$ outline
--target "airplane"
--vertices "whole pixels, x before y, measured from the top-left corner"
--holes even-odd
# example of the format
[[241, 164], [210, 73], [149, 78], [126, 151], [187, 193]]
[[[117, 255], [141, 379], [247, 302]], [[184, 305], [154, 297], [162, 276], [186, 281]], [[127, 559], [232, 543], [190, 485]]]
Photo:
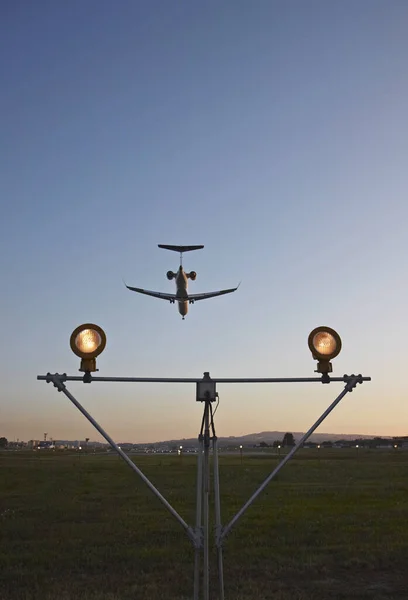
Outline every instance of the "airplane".
[[176, 287], [176, 294], [171, 294], [151, 291], [140, 288], [129, 286], [125, 284], [129, 290], [169, 301], [174, 304], [176, 301], [178, 304], [178, 310], [184, 320], [187, 313], [189, 304], [194, 304], [195, 301], [201, 300], [234, 292], [238, 289], [239, 285], [234, 288], [198, 294], [188, 294], [188, 279], [195, 281], [197, 275], [195, 271], [185, 272], [182, 265], [182, 256], [184, 252], [196, 250], [204, 248], [204, 245], [197, 245], [183, 246], [158, 244], [159, 248], [175, 251], [180, 253], [180, 265], [177, 272], [169, 271], [166, 274], [169, 281], [175, 279]]

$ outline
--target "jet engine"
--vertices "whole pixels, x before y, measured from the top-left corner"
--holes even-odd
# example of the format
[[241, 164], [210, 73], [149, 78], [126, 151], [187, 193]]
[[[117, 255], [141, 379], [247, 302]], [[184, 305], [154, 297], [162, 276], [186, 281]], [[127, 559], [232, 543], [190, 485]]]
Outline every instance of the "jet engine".
[[192, 280], [194, 281], [196, 279], [197, 275], [198, 274], [194, 271], [191, 271], [191, 272], [187, 274], [187, 277]]
[[169, 281], [170, 280], [171, 280], [175, 278], [176, 276], [177, 275], [173, 272], [172, 271], [168, 271], [166, 275]]

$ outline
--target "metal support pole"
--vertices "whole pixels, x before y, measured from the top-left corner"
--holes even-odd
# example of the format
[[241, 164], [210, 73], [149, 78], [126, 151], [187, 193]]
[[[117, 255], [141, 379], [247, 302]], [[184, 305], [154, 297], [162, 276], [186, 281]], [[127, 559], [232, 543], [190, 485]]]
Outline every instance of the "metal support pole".
[[194, 578], [194, 600], [199, 600], [200, 565], [200, 560], [202, 545], [202, 505], [203, 483], [203, 434], [200, 432], [198, 440], [199, 442], [197, 464], [197, 478], [196, 501], [196, 517], [195, 532], [196, 538], [195, 555]]
[[131, 468], [131, 469], [137, 473], [150, 489], [155, 494], [168, 510], [184, 528], [188, 536], [193, 543], [196, 544], [196, 538], [193, 530], [169, 503], [142, 472], [119, 447], [113, 440], [95, 420], [66, 388], [63, 382], [56, 377], [51, 379], [59, 391], [63, 392], [105, 439], [111, 446]]
[[278, 473], [284, 465], [288, 462], [304, 443], [348, 392], [354, 388], [359, 379], [357, 376], [353, 378], [346, 385], [344, 389], [328, 408], [324, 412], [309, 430], [304, 435], [296, 445], [292, 449], [272, 472], [264, 481], [250, 498], [232, 519], [223, 530], [221, 536], [221, 541], [224, 539], [234, 525], [247, 509]]
[[210, 474], [209, 455], [210, 436], [209, 423], [210, 401], [206, 400], [205, 402], [204, 415], [204, 458], [203, 481], [203, 519], [204, 523], [203, 542], [203, 584], [204, 600], [209, 600], [209, 478]]
[[215, 539], [217, 551], [219, 584], [219, 599], [224, 600], [224, 589], [223, 566], [222, 544], [221, 535], [221, 509], [220, 498], [219, 475], [218, 452], [218, 447], [217, 438], [214, 434], [213, 439], [213, 453], [214, 475], [214, 490], [215, 512]]

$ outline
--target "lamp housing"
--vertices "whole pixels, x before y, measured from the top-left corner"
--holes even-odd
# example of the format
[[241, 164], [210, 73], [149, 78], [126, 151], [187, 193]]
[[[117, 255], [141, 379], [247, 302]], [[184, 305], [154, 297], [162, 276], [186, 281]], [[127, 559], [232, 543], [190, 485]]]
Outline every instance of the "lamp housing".
[[106, 334], [100, 326], [90, 323], [86, 323], [77, 327], [72, 333], [70, 339], [70, 345], [71, 349], [77, 356], [81, 358], [80, 371], [83, 372], [88, 373], [97, 371], [96, 364], [96, 357], [102, 353], [106, 345]]
[[308, 345], [314, 359], [318, 361], [316, 372], [321, 373], [326, 375], [332, 372], [332, 365], [330, 361], [340, 353], [342, 345], [341, 339], [338, 333], [332, 328], [325, 326], [316, 327], [309, 335], [308, 340]]

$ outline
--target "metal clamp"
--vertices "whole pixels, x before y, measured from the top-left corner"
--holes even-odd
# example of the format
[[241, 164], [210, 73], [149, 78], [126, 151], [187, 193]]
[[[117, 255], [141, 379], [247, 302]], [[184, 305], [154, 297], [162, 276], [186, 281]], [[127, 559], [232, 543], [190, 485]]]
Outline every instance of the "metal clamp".
[[357, 375], [353, 374], [349, 376], [345, 374], [344, 377], [344, 381], [347, 383], [346, 388], [348, 392], [352, 392], [355, 387], [356, 387], [357, 383], [362, 384], [363, 382], [363, 378], [361, 374]]

